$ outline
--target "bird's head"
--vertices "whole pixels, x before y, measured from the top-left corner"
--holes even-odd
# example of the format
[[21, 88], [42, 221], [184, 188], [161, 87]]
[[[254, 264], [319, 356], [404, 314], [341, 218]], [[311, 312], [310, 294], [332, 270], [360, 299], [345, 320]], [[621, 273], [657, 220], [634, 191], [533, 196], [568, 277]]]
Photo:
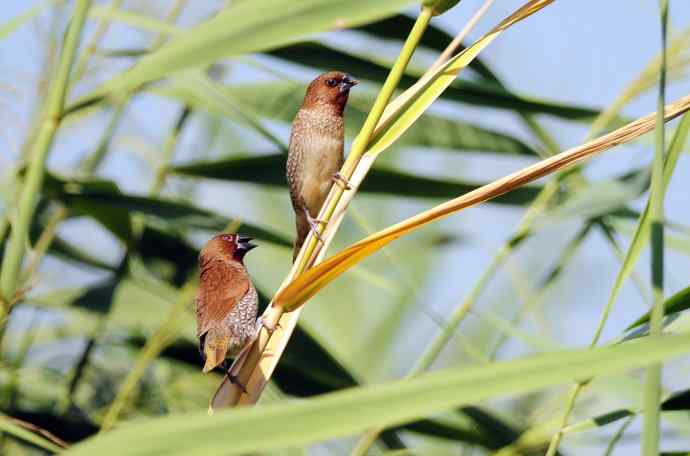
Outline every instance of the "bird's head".
[[258, 246], [251, 243], [252, 238], [250, 236], [239, 234], [228, 234], [224, 233], [215, 236], [209, 241], [202, 251], [201, 255], [205, 256], [216, 254], [226, 255], [241, 263], [246, 253], [256, 247]]
[[330, 71], [319, 76], [311, 82], [307, 89], [305, 100], [305, 104], [309, 105], [320, 104], [326, 104], [335, 106], [339, 108], [342, 113], [348, 98], [350, 88], [360, 82], [345, 73], [334, 71]]

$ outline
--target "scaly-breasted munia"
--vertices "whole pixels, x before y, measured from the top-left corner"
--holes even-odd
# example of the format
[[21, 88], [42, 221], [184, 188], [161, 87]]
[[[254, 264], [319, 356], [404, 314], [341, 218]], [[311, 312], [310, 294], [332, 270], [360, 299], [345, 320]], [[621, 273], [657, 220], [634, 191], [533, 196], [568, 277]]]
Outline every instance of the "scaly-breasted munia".
[[308, 87], [303, 103], [294, 120], [289, 145], [287, 164], [287, 178], [292, 203], [296, 216], [296, 236], [294, 247], [293, 262], [296, 257], [310, 230], [316, 231], [317, 216], [329, 192], [334, 180], [342, 179], [338, 173], [343, 163], [344, 127], [343, 113], [351, 87], [359, 82], [342, 72], [332, 71], [323, 74], [312, 81]]
[[253, 238], [239, 234], [221, 234], [212, 238], [204, 247], [199, 255], [200, 282], [196, 302], [197, 334], [200, 340], [200, 350], [205, 360], [203, 371], [208, 372], [217, 366], [224, 363], [227, 357], [237, 357], [255, 338], [261, 323], [257, 322], [258, 296], [243, 262], [244, 255], [257, 245], [249, 243]]

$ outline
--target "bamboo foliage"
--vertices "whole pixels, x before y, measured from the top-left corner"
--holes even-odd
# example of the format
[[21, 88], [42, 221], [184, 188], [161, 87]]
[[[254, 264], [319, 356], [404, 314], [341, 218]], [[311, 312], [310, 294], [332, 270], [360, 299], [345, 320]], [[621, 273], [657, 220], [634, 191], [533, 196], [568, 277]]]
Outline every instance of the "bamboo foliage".
[[[483, 57], [491, 44], [514, 24], [533, 31], [563, 11], [553, 0], [528, 0], [511, 14], [505, 2], [460, 2], [456, 0], [304, 0], [266, 0], [214, 3], [173, 0], [164, 11], [153, 4], [44, 0], [34, 6], [8, 5], [15, 18], [0, 18], [0, 45], [10, 49], [35, 41], [45, 54], [32, 62], [25, 82], [9, 70], [0, 83], [0, 111], [11, 159], [0, 153], [0, 301], [5, 315], [0, 315], [0, 454], [35, 452], [78, 454], [142, 454], [303, 454], [342, 454], [467, 452], [498, 455], [578, 453], [596, 445], [605, 455], [640, 444], [646, 454], [658, 455], [673, 437], [687, 434], [688, 389], [673, 390], [677, 373], [687, 366], [690, 291], [685, 270], [673, 267], [690, 252], [689, 230], [675, 194], [664, 214], [663, 194], [684, 191], [682, 159], [690, 132], [690, 95], [664, 105], [664, 90], [687, 77], [689, 29], [662, 35], [661, 52], [634, 78], [611, 104], [594, 107], [546, 99], [538, 88], [522, 93], [521, 68], [504, 78], [492, 68], [498, 53]], [[320, 215], [322, 244], [312, 233], [288, 273], [292, 229], [285, 187], [285, 133], [300, 104], [307, 75], [334, 69], [349, 72], [362, 82], [351, 94], [345, 114], [346, 144], [354, 140], [341, 173], [351, 186], [334, 186]], [[264, 328], [238, 373], [244, 392], [219, 372], [201, 375], [193, 308], [200, 244], [220, 231], [248, 234], [261, 246], [245, 259], [272, 334]], [[578, 269], [589, 265], [593, 243], [603, 243], [613, 255], [585, 279], [604, 283], [609, 299], [577, 283]], [[629, 102], [647, 93], [660, 81], [657, 115], [626, 117]], [[568, 319], [577, 303], [579, 316], [600, 312], [591, 321], [591, 344], [566, 350], [568, 337], [589, 332], [589, 326]], [[549, 43], [522, 43], [516, 54], [532, 65]], [[560, 146], [561, 129], [590, 131], [578, 147]], [[656, 126], [656, 160], [647, 167], [647, 136]], [[635, 268], [651, 243], [653, 276]], [[478, 218], [440, 221], [479, 204]], [[492, 10], [507, 11], [485, 29], [481, 17]], [[641, 442], [636, 442], [631, 422], [644, 418]], [[635, 304], [650, 304], [653, 285], [656, 306], [629, 313]], [[619, 146], [624, 150], [593, 163], [590, 159]], [[663, 284], [664, 255], [673, 280]], [[639, 296], [623, 293], [630, 277]], [[304, 303], [316, 296], [323, 303], [304, 309]], [[28, 97], [28, 110], [10, 105]], [[554, 3], [548, 15], [529, 16]], [[397, 60], [381, 51], [400, 48]], [[543, 80], [561, 75], [540, 69]], [[495, 213], [504, 223], [489, 229]], [[661, 2], [662, 25], [666, 23], [666, 2]], [[602, 178], [601, 166], [617, 170]], [[622, 318], [629, 329], [613, 330]], [[464, 48], [468, 35], [481, 37]]]
[[[308, 266], [320, 261], [342, 220], [348, 205], [379, 153], [404, 133], [456, 77], [460, 70], [470, 64], [484, 47], [491, 43], [503, 30], [517, 23], [550, 4], [552, 0], [532, 0], [516, 11], [473, 45], [446, 64], [434, 69], [420, 79], [420, 83], [410, 88], [387, 106], [387, 101], [390, 97], [397, 81], [400, 77], [416, 45], [415, 41], [409, 39], [387, 82], [395, 81], [392, 87], [384, 86], [351, 150], [340, 174], [351, 183], [350, 191], [334, 185], [318, 217], [327, 222], [323, 232], [325, 243], [319, 248], [316, 237], [310, 232], [295, 262], [296, 265], [284, 281], [283, 285]], [[224, 379], [211, 401], [211, 410], [237, 403], [244, 404], [255, 403], [270, 378], [299, 318], [299, 312], [294, 312], [282, 318], [284, 309], [296, 310], [297, 306], [290, 308], [274, 301], [264, 314], [263, 319], [278, 328], [270, 337], [263, 331], [239, 376], [239, 381], [247, 387], [248, 393], [242, 393], [239, 387]], [[428, 23], [430, 10], [423, 10], [416, 24]], [[409, 33], [413, 40], [419, 41], [423, 29]], [[258, 353], [271, 353], [259, 359]], [[411, 49], [405, 54], [408, 44]], [[386, 137], [388, 131], [393, 137]], [[332, 223], [327, 223], [333, 217]]]

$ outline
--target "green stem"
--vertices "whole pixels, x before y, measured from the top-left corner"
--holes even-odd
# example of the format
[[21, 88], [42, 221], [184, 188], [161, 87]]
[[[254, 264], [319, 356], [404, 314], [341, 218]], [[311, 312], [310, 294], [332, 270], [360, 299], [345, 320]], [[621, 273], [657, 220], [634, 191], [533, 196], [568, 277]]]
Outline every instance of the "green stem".
[[[664, 309], [664, 230], [663, 226], [664, 210], [664, 181], [665, 121], [666, 49], [667, 26], [668, 16], [668, 0], [660, 0], [661, 44], [662, 49], [656, 124], [656, 148], [652, 166], [652, 177], [649, 201], [650, 221], [651, 262], [651, 277], [653, 290], [654, 304], [651, 312], [650, 321], [649, 337], [657, 337], [661, 334]], [[644, 418], [642, 438], [642, 455], [647, 456], [654, 456], [658, 455], [659, 435], [659, 407], [661, 391], [662, 366], [660, 362], [650, 366], [647, 370], [644, 392]]]
[[[420, 14], [417, 18], [413, 27], [404, 44], [399, 56], [388, 75], [359, 133], [353, 143], [349, 154], [340, 172], [346, 181], [350, 178], [359, 160], [366, 150], [375, 129], [384, 111], [400, 81], [405, 70], [421, 39], [433, 15], [433, 10], [427, 7], [423, 7]], [[328, 200], [329, 204], [324, 213], [322, 219], [328, 222], [332, 216], [338, 203], [344, 192], [343, 188], [339, 186], [332, 186], [336, 193], [334, 198]], [[304, 247], [306, 254], [302, 256], [302, 261], [299, 266], [298, 272], [304, 271], [317, 246], [317, 236], [310, 236], [310, 241]], [[320, 234], [325, 229], [325, 225], [320, 225]]]
[[33, 148], [27, 176], [22, 189], [18, 207], [17, 223], [13, 228], [3, 259], [0, 280], [0, 299], [6, 303], [0, 310], [0, 320], [4, 320], [17, 287], [17, 282], [27, 240], [29, 228], [38, 200], [45, 172], [45, 163], [56, 133], [59, 127], [69, 84], [70, 72], [83, 27], [91, 2], [90, 0], [77, 0], [73, 16], [68, 29], [56, 78], [48, 95], [46, 106], [45, 115]]

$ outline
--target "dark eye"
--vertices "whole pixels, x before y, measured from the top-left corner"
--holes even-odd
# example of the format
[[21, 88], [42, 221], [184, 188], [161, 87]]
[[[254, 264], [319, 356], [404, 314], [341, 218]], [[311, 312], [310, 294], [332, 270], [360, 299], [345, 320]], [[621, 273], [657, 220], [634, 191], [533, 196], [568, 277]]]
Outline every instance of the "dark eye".
[[333, 79], [328, 79], [326, 82], [326, 84], [330, 87], [335, 87], [337, 84], [337, 80]]

